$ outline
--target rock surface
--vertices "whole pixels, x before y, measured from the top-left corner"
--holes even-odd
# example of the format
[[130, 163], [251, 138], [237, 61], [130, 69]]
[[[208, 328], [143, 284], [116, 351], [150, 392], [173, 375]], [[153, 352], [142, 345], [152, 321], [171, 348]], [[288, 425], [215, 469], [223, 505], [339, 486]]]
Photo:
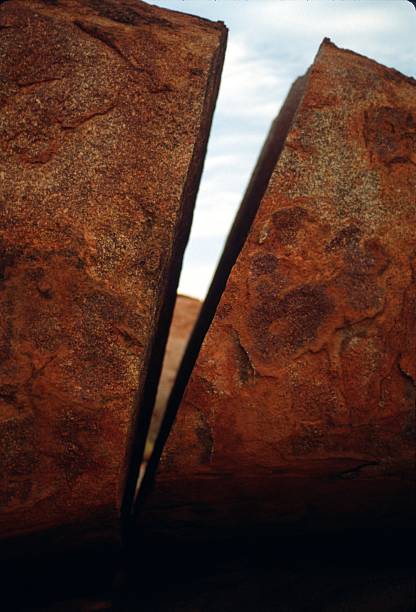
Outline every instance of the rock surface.
[[143, 510], [142, 521], [186, 531], [202, 524], [232, 526], [238, 523], [295, 522], [301, 525], [338, 526], [354, 521], [398, 521], [414, 510], [416, 337], [416, 81], [325, 40], [306, 78], [305, 89], [284, 146], [244, 246], [234, 266], [195, 365], [158, 468], [155, 488]]
[[163, 348], [166, 338], [156, 330], [163, 314], [165, 328], [170, 319], [183, 252], [188, 236], [224, 55], [226, 28], [221, 24], [153, 7], [137, 0], [12, 0], [0, 6], [0, 212], [1, 219], [0, 302], [1, 306], [0, 422], [0, 536], [11, 536], [63, 525], [116, 528], [128, 473], [137, 412], [154, 345]]

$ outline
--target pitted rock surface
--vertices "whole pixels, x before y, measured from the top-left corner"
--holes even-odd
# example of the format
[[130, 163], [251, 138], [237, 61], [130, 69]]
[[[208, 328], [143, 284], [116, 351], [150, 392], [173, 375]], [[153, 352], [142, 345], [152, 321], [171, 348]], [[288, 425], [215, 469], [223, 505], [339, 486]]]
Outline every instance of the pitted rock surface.
[[0, 6], [0, 213], [1, 217], [0, 270], [1, 337], [0, 342], [0, 534], [4, 536], [86, 521], [115, 521], [120, 512], [136, 410], [136, 398], [140, 398], [156, 324], [173, 268], [179, 266], [189, 230], [192, 209], [218, 86], [225, 44], [224, 25], [150, 6], [135, 0], [12, 0]]
[[304, 93], [249, 235], [233, 269], [198, 358], [164, 452], [147, 512], [158, 518], [170, 500], [168, 520], [207, 521], [217, 513], [232, 524], [239, 512], [252, 521], [265, 501], [269, 520], [309, 519], [325, 512], [336, 521], [337, 512], [373, 511], [381, 499], [411, 504], [414, 453], [416, 376], [415, 261], [416, 249], [416, 81], [325, 40], [308, 74]]

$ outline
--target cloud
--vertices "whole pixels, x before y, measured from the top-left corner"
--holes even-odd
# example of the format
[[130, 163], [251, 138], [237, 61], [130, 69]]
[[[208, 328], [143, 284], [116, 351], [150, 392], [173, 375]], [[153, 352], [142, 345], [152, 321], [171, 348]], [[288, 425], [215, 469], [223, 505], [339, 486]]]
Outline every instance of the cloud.
[[276, 69], [275, 63], [268, 58], [262, 57], [261, 53], [250, 47], [246, 35], [242, 34], [231, 39], [228, 47], [220, 94], [221, 105], [220, 110], [221, 114], [241, 119], [252, 118], [257, 119], [263, 116], [269, 118], [276, 113], [276, 100], [283, 95], [283, 91], [287, 89], [290, 77], [287, 73], [282, 77], [282, 70]]
[[223, 192], [219, 191], [213, 193], [211, 197], [201, 197], [195, 210], [194, 215], [192, 233], [192, 238], [196, 240], [202, 237], [224, 236], [227, 232], [233, 221], [240, 196], [240, 192]]
[[389, 11], [386, 3], [378, 2], [378, 7], [373, 1], [369, 3], [364, 1], [336, 2], [329, 0], [316, 0], [304, 2], [294, 2], [290, 0], [283, 0], [272, 2], [266, 0], [262, 4], [255, 24], [264, 31], [272, 29], [291, 33], [292, 37], [300, 34], [304, 36], [322, 35], [323, 30], [330, 31], [332, 36], [352, 34], [356, 36], [362, 33], [368, 34], [385, 32], [394, 29], [396, 24], [400, 20], [396, 11]]
[[212, 277], [213, 273], [213, 267], [211, 262], [205, 265], [197, 265], [185, 262], [182, 272], [178, 289], [178, 293], [203, 300]]

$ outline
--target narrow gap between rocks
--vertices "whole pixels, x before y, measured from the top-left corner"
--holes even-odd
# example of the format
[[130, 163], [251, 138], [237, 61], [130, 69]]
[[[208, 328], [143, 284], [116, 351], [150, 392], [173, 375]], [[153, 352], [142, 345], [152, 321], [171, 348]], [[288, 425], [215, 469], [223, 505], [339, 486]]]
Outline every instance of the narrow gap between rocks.
[[170, 394], [153, 448], [149, 449], [152, 443], [148, 438], [148, 452], [150, 456], [148, 463], [142, 464], [141, 475], [137, 488], [134, 512], [137, 514], [148, 492], [151, 488], [163, 449], [172, 427], [188, 381], [190, 377], [202, 344], [213, 318], [230, 273], [243, 246], [271, 177], [274, 168], [283, 149], [285, 141], [300, 103], [305, 87], [307, 74], [294, 82], [278, 115], [272, 124], [241, 204], [229, 234], [221, 257], [206, 297], [191, 335]]
[[155, 332], [149, 358], [147, 372], [140, 395], [136, 397], [135, 402], [140, 407], [134, 429], [131, 434], [131, 445], [127, 455], [128, 469], [124, 489], [121, 513], [121, 524], [124, 531], [124, 537], [128, 534], [132, 523], [131, 518], [147, 439], [148, 435], [170, 327], [174, 309], [185, 247], [189, 237], [192, 221], [192, 215], [201, 178], [203, 166], [206, 154], [212, 119], [218, 94], [226, 45], [227, 33], [224, 29], [220, 44], [212, 60], [200, 123], [199, 131], [195, 144], [191, 161], [182, 194], [181, 216], [177, 221], [169, 267], [166, 271], [166, 287], [162, 306], [155, 324]]

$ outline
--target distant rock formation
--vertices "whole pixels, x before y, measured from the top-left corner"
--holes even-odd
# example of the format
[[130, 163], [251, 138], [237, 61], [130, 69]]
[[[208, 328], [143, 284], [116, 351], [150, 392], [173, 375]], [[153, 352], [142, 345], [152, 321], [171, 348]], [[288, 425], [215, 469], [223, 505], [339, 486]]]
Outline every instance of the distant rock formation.
[[148, 459], [156, 437], [176, 375], [191, 333], [197, 319], [201, 306], [200, 300], [187, 296], [179, 294], [177, 297], [167, 344], [152, 420], [146, 452], [146, 459]]

